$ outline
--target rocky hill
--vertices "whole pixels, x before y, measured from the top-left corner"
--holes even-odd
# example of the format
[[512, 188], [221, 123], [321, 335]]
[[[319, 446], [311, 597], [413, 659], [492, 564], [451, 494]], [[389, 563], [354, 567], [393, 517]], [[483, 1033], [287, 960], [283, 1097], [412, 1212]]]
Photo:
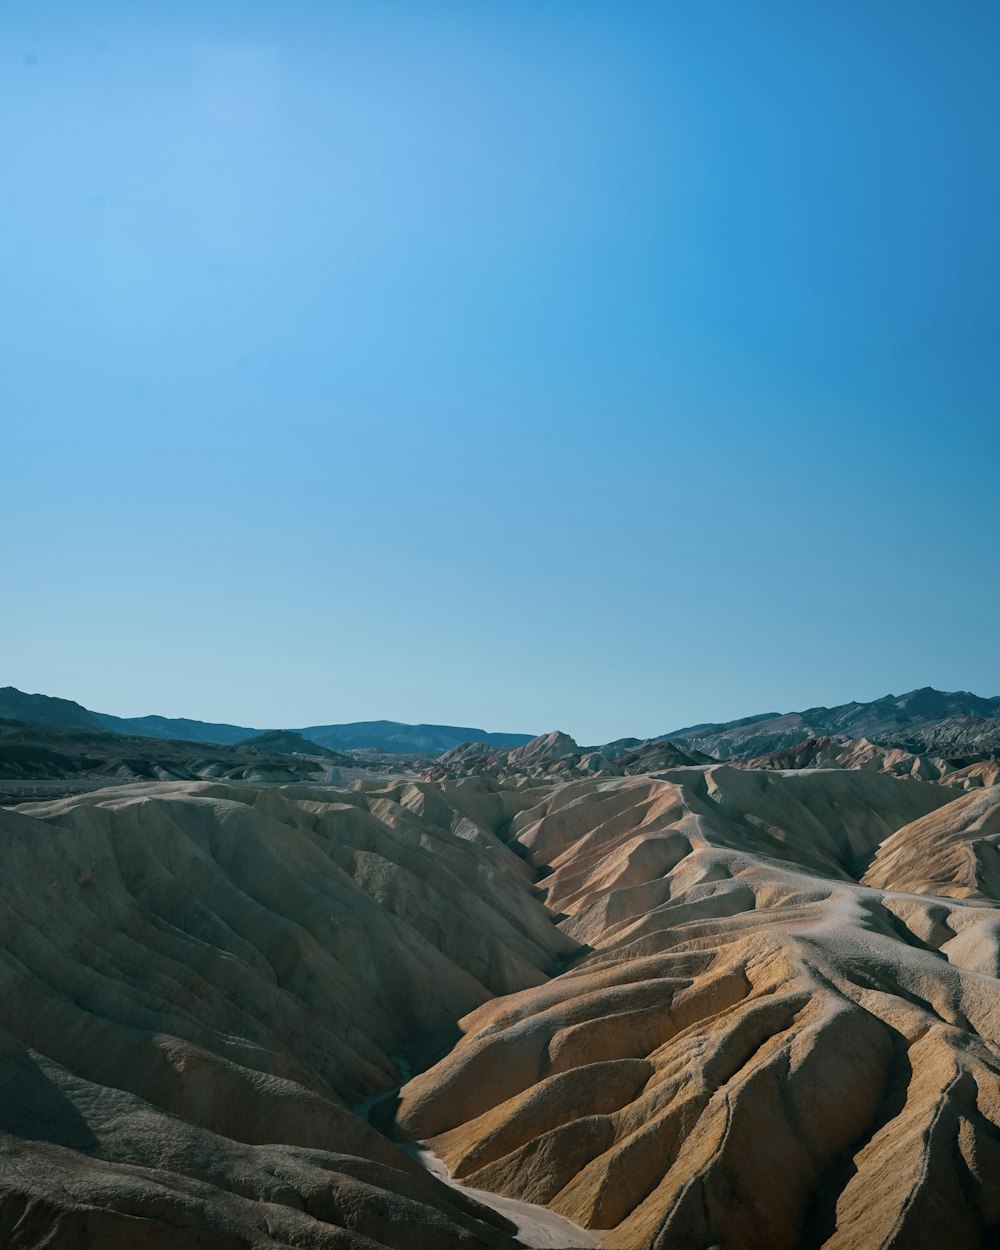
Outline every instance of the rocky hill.
[[857, 769], [938, 782], [964, 789], [996, 784], [1000, 781], [1000, 753], [946, 757], [908, 751], [902, 748], [880, 746], [866, 739], [854, 740], [825, 737], [808, 739], [791, 747], [766, 755], [733, 762], [740, 766], [752, 769], [793, 769], [814, 768]]
[[801, 712], [764, 714], [724, 723], [691, 726], [670, 732], [667, 737], [719, 759], [744, 758], [783, 750], [807, 739], [824, 737], [865, 738], [882, 745], [952, 753], [1000, 749], [1000, 698], [983, 698], [967, 692], [943, 692], [927, 687], [899, 696], [891, 695], [869, 702], [853, 702], [833, 707], [814, 707]]
[[[670, 1250], [679, 1244], [779, 1250], [988, 1245], [1000, 1222], [995, 1179], [1000, 1163], [1000, 786], [968, 792], [860, 768], [785, 770], [688, 765], [651, 776], [573, 779], [487, 778], [268, 789], [214, 782], [147, 783], [0, 812], [0, 1022], [8, 1079], [0, 1084], [0, 1232], [18, 1250], [88, 1245], [249, 1250], [296, 1246], [340, 1250], [602, 1245], [608, 1250]], [[447, 1186], [396, 1142], [420, 1140], [424, 1154]]]
[[342, 763], [352, 758], [343, 754], [332, 751], [328, 748], [311, 741], [300, 734], [290, 730], [279, 730], [254, 735], [235, 744], [238, 748], [250, 753], [265, 753], [296, 754], [336, 760]]
[[677, 771], [658, 780], [578, 781], [555, 787], [511, 823], [515, 842], [539, 870], [546, 903], [562, 931], [587, 947], [569, 970], [545, 984], [485, 1004], [463, 1019], [459, 1045], [402, 1089], [397, 1124], [407, 1135], [426, 1140], [463, 1182], [542, 1203], [593, 1230], [614, 1250], [669, 1250], [676, 1246], [738, 1246], [750, 1250], [793, 1250], [813, 1244], [844, 1250], [985, 1245], [997, 1219], [995, 1169], [1000, 1163], [1000, 1001], [996, 939], [1000, 878], [993, 863], [1000, 834], [1000, 789], [955, 796], [948, 788], [858, 771], [781, 773], [721, 768]]
[[685, 752], [678, 744], [668, 740], [652, 740], [645, 742], [629, 738], [608, 748], [582, 748], [568, 735], [560, 731], [553, 731], [511, 751], [497, 750], [485, 742], [469, 742], [446, 752], [424, 770], [423, 777], [430, 780], [479, 775], [507, 779], [524, 778], [558, 780], [589, 776], [613, 777], [652, 772], [665, 768], [711, 762], [707, 756], [697, 752]]

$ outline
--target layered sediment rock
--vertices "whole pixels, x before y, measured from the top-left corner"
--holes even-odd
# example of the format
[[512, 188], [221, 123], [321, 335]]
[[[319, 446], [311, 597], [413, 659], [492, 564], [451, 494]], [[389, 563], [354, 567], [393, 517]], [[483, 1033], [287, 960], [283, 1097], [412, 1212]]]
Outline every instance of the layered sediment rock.
[[513, 1226], [461, 1191], [438, 1182], [353, 1110], [404, 1082], [407, 1061], [425, 1068], [382, 1106], [378, 1124], [429, 1143], [464, 1185], [543, 1205], [598, 1234], [608, 1250], [692, 1246], [763, 1247], [981, 1246], [1000, 1231], [1000, 788], [967, 793], [862, 769], [692, 767], [612, 779], [364, 783], [349, 791], [183, 783], [130, 786], [0, 813], [0, 1243], [22, 1250], [95, 1245], [153, 1247], [513, 1248]]
[[565, 932], [593, 949], [550, 983], [484, 1005], [464, 1019], [462, 1042], [402, 1090], [399, 1126], [430, 1143], [467, 1183], [541, 1201], [589, 1228], [603, 1229], [607, 1247], [737, 1246], [741, 1247], [979, 1245], [1000, 1223], [1000, 1009], [994, 831], [1000, 796], [995, 790], [956, 799], [945, 788], [860, 772], [769, 773], [719, 769], [679, 771], [668, 779], [572, 783], [514, 819], [516, 840], [545, 876], [546, 899]]

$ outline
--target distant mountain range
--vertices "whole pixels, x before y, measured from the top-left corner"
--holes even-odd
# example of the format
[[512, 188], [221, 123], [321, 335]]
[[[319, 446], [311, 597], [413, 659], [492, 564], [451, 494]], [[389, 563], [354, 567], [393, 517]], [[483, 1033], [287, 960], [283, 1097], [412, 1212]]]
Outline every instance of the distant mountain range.
[[920, 751], [931, 749], [950, 752], [994, 750], [1000, 747], [1000, 697], [985, 698], [966, 692], [942, 692], [927, 686], [899, 696], [890, 694], [870, 702], [852, 702], [832, 707], [814, 707], [801, 712], [783, 713], [770, 712], [723, 723], [694, 725], [676, 730], [663, 736], [720, 759], [743, 758], [781, 751], [809, 739], [827, 736], [858, 739]]
[[[720, 759], [744, 759], [785, 750], [811, 738], [867, 739], [879, 744], [954, 755], [1000, 749], [1000, 697], [986, 698], [967, 692], [942, 692], [927, 686], [902, 695], [788, 713], [768, 712], [721, 723], [704, 723], [681, 728], [645, 741], [627, 738], [603, 746], [576, 748], [583, 752], [601, 752], [607, 759], [647, 747], [648, 742], [679, 741], [683, 750]], [[533, 741], [534, 734], [487, 732], [478, 728], [429, 724], [410, 725], [386, 720], [308, 726], [275, 730], [158, 716], [123, 718], [90, 710], [73, 701], [6, 688], [0, 689], [0, 717], [60, 728], [221, 745], [235, 745], [264, 734], [294, 733], [314, 744], [334, 751], [367, 750], [436, 756], [471, 743], [494, 748], [516, 748]]]
[[149, 780], [213, 780], [265, 782], [324, 781], [341, 774], [338, 770], [358, 768], [358, 758], [323, 748], [287, 731], [254, 737], [244, 744], [223, 745], [153, 738], [0, 718], [0, 795], [22, 793], [23, 787], [4, 786], [4, 782], [44, 783], [73, 781], [95, 786]]
[[[0, 688], [0, 717], [53, 727], [222, 745], [242, 744], [249, 738], [274, 731], [223, 723], [210, 723], [184, 718], [169, 718], [155, 715], [133, 718], [123, 718], [90, 710], [73, 701], [39, 694], [27, 694], [13, 687]], [[458, 745], [472, 741], [483, 741], [495, 746], [518, 746], [530, 742], [535, 735], [519, 733], [490, 733], [478, 728], [427, 724], [411, 725], [385, 720], [297, 727], [291, 730], [313, 743], [333, 750], [372, 749], [390, 752], [437, 755]]]

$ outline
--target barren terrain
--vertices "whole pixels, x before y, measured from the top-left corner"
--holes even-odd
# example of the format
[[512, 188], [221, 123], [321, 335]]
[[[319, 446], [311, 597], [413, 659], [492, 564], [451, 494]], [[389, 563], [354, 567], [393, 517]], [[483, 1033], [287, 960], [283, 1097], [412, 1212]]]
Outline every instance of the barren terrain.
[[9, 1247], [113, 1246], [514, 1246], [516, 1223], [435, 1177], [389, 1139], [424, 1142], [462, 1186], [546, 1208], [606, 1247], [978, 1246], [1000, 1226], [1000, 854], [1000, 788], [968, 792], [861, 769], [756, 770], [693, 765], [644, 776], [538, 783], [471, 777], [449, 782], [363, 782], [348, 790], [187, 782], [138, 784], [0, 811], [3, 1026], [7, 1077], [0, 1091], [0, 1234]]

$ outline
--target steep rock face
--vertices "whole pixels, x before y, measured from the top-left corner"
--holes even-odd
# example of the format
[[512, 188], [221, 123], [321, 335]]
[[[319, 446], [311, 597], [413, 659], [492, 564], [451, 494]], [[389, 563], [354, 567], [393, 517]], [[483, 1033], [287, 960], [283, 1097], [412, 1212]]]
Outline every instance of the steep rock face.
[[[977, 900], [992, 906], [1000, 903], [1000, 790], [992, 787], [984, 791], [971, 793], [915, 822], [882, 843], [862, 880], [872, 887], [966, 900]], [[986, 971], [996, 976], [995, 955], [991, 954]], [[937, 920], [942, 925], [950, 913], [946, 907]], [[983, 939], [986, 933], [977, 925], [975, 936]], [[1000, 913], [998, 909], [996, 926], [1000, 930]], [[956, 919], [966, 913], [955, 912]]]
[[340, 794], [301, 787], [278, 792], [201, 783], [134, 786], [0, 813], [0, 1026], [7, 1079], [0, 1088], [0, 1240], [10, 1247], [101, 1245], [396, 1247], [509, 1245], [496, 1220], [430, 1177], [347, 1108], [400, 1081], [396, 1055], [414, 1045], [446, 1042], [456, 1018], [497, 994], [543, 982], [575, 944], [555, 929], [530, 889], [531, 872], [492, 832], [516, 812], [519, 799], [467, 782], [450, 795], [409, 785]]
[[663, 778], [569, 783], [514, 819], [513, 834], [532, 862], [548, 872], [542, 886], [563, 930], [592, 949], [548, 984], [484, 1004], [463, 1020], [461, 1043], [402, 1090], [398, 1124], [407, 1135], [428, 1139], [458, 1176], [472, 1185], [539, 1200], [587, 1227], [606, 1230], [604, 1244], [617, 1250], [715, 1245], [760, 1248], [980, 1245], [1000, 1227], [995, 1171], [1000, 1162], [1000, 992], [994, 791], [957, 798], [944, 787], [857, 771], [780, 773], [719, 768], [677, 770]]
[[539, 736], [528, 743], [511, 751], [507, 758], [511, 767], [526, 766], [563, 758], [569, 755], [580, 755], [580, 748], [573, 738], [560, 731], [553, 731], [547, 734]]

